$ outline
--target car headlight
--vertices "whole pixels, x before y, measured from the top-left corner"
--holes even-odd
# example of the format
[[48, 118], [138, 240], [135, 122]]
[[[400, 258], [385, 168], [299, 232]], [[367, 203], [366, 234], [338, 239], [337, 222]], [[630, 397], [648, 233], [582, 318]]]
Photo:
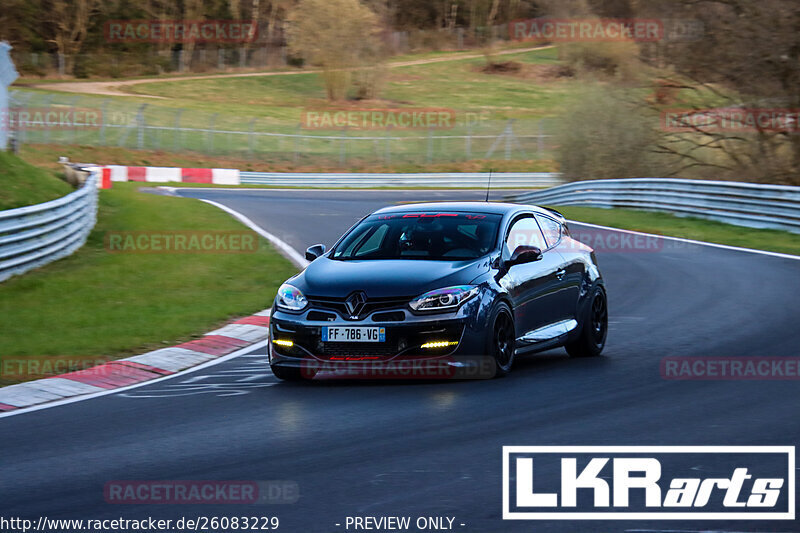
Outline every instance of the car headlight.
[[278, 288], [277, 299], [277, 305], [281, 308], [292, 311], [299, 311], [303, 309], [308, 305], [308, 301], [301, 291], [292, 285], [288, 284], [283, 284]]
[[479, 292], [479, 288], [475, 286], [465, 285], [438, 289], [425, 293], [411, 301], [409, 304], [412, 310], [422, 312], [427, 311], [431, 312], [455, 310], [466, 301], [474, 296]]

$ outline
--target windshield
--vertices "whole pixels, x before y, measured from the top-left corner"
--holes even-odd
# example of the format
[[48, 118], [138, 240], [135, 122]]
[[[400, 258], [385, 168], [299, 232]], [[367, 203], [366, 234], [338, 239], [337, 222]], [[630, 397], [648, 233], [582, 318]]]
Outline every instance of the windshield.
[[467, 260], [480, 257], [488, 253], [494, 246], [501, 216], [488, 214], [444, 213], [400, 213], [383, 215], [372, 215], [355, 227], [336, 247], [330, 257], [337, 260], [374, 259]]

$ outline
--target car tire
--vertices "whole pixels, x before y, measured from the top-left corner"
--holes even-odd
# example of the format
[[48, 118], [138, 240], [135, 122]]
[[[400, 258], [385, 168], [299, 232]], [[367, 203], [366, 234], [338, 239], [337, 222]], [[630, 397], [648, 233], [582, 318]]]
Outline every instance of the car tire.
[[608, 310], [606, 293], [602, 287], [596, 286], [593, 290], [582, 321], [579, 337], [575, 340], [564, 345], [570, 357], [577, 358], [599, 356], [604, 348], [607, 336], [608, 324]]
[[274, 365], [270, 365], [272, 372], [279, 380], [286, 381], [294, 381], [294, 382], [307, 380], [312, 378], [314, 376], [305, 376], [301, 368], [285, 367]]
[[495, 368], [495, 372], [494, 377], [503, 377], [509, 373], [514, 362], [515, 340], [515, 331], [513, 315], [509, 306], [504, 302], [499, 302], [494, 308], [491, 314], [489, 322], [490, 328], [487, 336], [486, 347], [487, 354], [492, 358]]

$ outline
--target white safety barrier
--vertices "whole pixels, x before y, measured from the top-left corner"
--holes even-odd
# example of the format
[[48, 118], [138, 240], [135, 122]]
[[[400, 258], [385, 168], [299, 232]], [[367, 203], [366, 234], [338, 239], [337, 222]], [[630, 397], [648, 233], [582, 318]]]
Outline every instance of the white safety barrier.
[[222, 185], [240, 185], [240, 171], [235, 169], [201, 168], [151, 167], [108, 165], [102, 168], [109, 168], [111, 180], [120, 182], [129, 181], [162, 183], [175, 182]]
[[800, 187], [736, 182], [657, 178], [629, 178], [620, 179], [579, 181], [543, 190], [512, 196], [511, 200], [515, 202], [555, 206], [579, 206], [609, 208], [624, 208], [663, 211], [680, 215], [711, 219], [746, 227], [778, 229], [800, 233]]
[[99, 170], [97, 167], [89, 169], [90, 174], [81, 188], [61, 198], [40, 204], [8, 210], [0, 211], [0, 281], [44, 265], [71, 254], [83, 245], [96, 222]]
[[[247, 172], [242, 171], [241, 176], [241, 184], [250, 184], [297, 187], [332, 187], [355, 188], [395, 187], [476, 188], [485, 188], [489, 180], [489, 173], [293, 173]], [[492, 188], [530, 188], [549, 187], [563, 183], [558, 173], [493, 173], [491, 179]]]

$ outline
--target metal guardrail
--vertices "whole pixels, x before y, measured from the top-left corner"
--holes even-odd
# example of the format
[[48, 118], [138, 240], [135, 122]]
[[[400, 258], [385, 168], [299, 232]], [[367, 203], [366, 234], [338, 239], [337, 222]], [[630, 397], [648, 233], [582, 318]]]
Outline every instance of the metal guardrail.
[[[487, 186], [490, 173], [419, 173], [415, 174], [351, 173], [317, 174], [307, 173], [244, 172], [240, 172], [241, 183], [280, 186], [317, 187], [344, 187], [363, 188], [386, 187], [426, 187], [459, 188], [471, 187], [482, 188]], [[557, 173], [492, 173], [491, 188], [527, 188], [550, 187], [564, 183]]]
[[4, 211], [0, 211], [0, 283], [14, 275], [20, 274], [70, 255], [84, 244], [96, 221], [98, 188], [97, 183], [98, 177], [96, 171], [91, 171], [89, 177], [81, 188], [61, 198], [44, 203]]
[[800, 234], [800, 187], [733, 182], [678, 179], [641, 178], [593, 180], [570, 183], [544, 190], [516, 195], [510, 198], [515, 202], [557, 206], [579, 206], [609, 208], [627, 208], [670, 212], [678, 215], [705, 218], [747, 227], [779, 229]]

